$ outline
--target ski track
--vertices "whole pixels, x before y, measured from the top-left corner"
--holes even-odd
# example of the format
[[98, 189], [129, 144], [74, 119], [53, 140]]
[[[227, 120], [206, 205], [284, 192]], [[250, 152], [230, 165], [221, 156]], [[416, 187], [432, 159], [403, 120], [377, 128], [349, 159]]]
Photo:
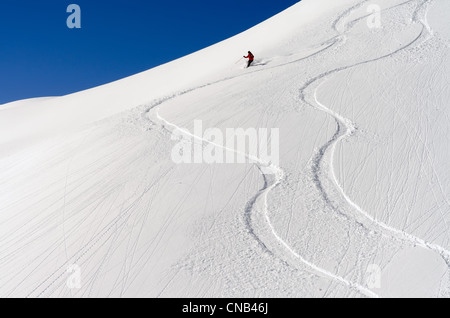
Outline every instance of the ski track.
[[[257, 157], [249, 155], [210, 141], [197, 136], [186, 130], [168, 121], [159, 115], [158, 109], [156, 112], [156, 117], [166, 125], [169, 126], [187, 136], [203, 143], [207, 143], [219, 148], [242, 155], [257, 165], [265, 180], [265, 187], [257, 193], [246, 206], [252, 208], [261, 197], [263, 200], [263, 211], [265, 219], [270, 229], [272, 234], [279, 243], [296, 258], [315, 271], [331, 278], [349, 287], [357, 290], [363, 294], [370, 297], [378, 298], [379, 296], [363, 286], [350, 281], [344, 278], [330, 272], [310, 262], [304, 258], [289, 246], [288, 243], [279, 236], [270, 220], [268, 213], [268, 194], [281, 183], [284, 177], [284, 172], [280, 167], [264, 161]], [[269, 186], [266, 180], [267, 170], [268, 168], [275, 177], [275, 181]], [[262, 246], [267, 250], [268, 249], [262, 240], [258, 238], [251, 226], [249, 230], [251, 234], [258, 242]], [[251, 225], [249, 219], [247, 225]]]
[[[306, 103], [332, 116], [338, 125], [337, 132], [327, 144], [322, 147], [316, 160], [316, 164], [318, 167], [329, 147], [330, 149], [330, 159], [329, 169], [333, 180], [339, 192], [348, 204], [376, 226], [396, 235], [396, 237], [424, 248], [438, 252], [449, 267], [450, 265], [450, 252], [441, 246], [433, 243], [430, 243], [422, 239], [404, 231], [393, 227], [375, 218], [354, 202], [345, 192], [343, 188], [340, 184], [334, 170], [334, 155], [337, 144], [342, 141], [353, 135], [356, 130], [355, 126], [350, 119], [344, 117], [322, 104], [317, 97], [317, 92], [321, 85], [325, 83], [327, 77], [352, 68], [384, 59], [390, 57], [411, 46], [423, 38], [425, 43], [433, 33], [425, 17], [419, 17], [420, 10], [425, 9], [424, 16], [426, 16], [426, 8], [432, 0], [424, 0], [415, 10], [412, 21], [417, 22], [422, 24], [423, 28], [419, 35], [411, 42], [391, 53], [365, 61], [328, 71], [317, 76], [310, 80], [300, 91], [301, 99]], [[314, 94], [314, 101], [316, 105], [313, 105], [306, 100], [304, 92], [315, 83], [322, 79], [326, 79], [315, 87]], [[346, 131], [340, 135], [340, 126], [345, 125]], [[319, 189], [323, 192], [324, 190], [319, 180], [320, 185]], [[315, 171], [317, 180], [319, 171]], [[410, 1], [400, 4], [401, 5], [411, 2]]]
[[[251, 162], [256, 164], [264, 178], [264, 187], [246, 204], [246, 212], [255, 211], [258, 201], [262, 200], [264, 217], [273, 237], [294, 257], [313, 270], [324, 275], [369, 297], [379, 297], [376, 293], [357, 283], [353, 282], [320, 267], [304, 258], [279, 236], [270, 219], [268, 212], [268, 194], [280, 184], [284, 177], [284, 172], [281, 168], [254, 156], [231, 149], [194, 135], [161, 117], [158, 111], [158, 107], [168, 101], [188, 93], [216, 84], [239, 77], [296, 63], [322, 53], [339, 43], [345, 43], [346, 39], [345, 34], [354, 22], [362, 18], [357, 19], [348, 23], [349, 27], [339, 32], [338, 28], [341, 21], [355, 10], [362, 6], [370, 0], [365, 0], [343, 12], [334, 22], [331, 26], [340, 34], [321, 44], [322, 48], [307, 56], [287, 63], [245, 73], [240, 75], [229, 77], [210, 83], [180, 92], [164, 98], [160, 99], [147, 108], [142, 117], [149, 119], [152, 111], [156, 109], [156, 118], [166, 125], [181, 132], [185, 135], [203, 143], [208, 143], [221, 148], [244, 156]], [[333, 180], [339, 192], [349, 205], [375, 225], [387, 231], [395, 234], [400, 238], [425, 248], [438, 252], [450, 267], [450, 252], [439, 245], [433, 244], [377, 220], [351, 200], [342, 187], [337, 179], [333, 166], [335, 150], [338, 143], [353, 135], [356, 129], [351, 120], [344, 117], [322, 104], [317, 97], [317, 92], [324, 81], [316, 87], [313, 94], [315, 105], [308, 102], [305, 96], [306, 90], [318, 81], [345, 70], [389, 57], [403, 50], [417, 42], [425, 34], [431, 36], [432, 31], [425, 17], [419, 17], [419, 11], [431, 2], [431, 0], [424, 0], [417, 8], [412, 21], [422, 23], [423, 29], [419, 36], [410, 43], [389, 54], [383, 56], [325, 72], [309, 80], [300, 90], [300, 98], [303, 102], [328, 114], [334, 118], [338, 127], [334, 135], [321, 149], [315, 159], [316, 169], [314, 173], [317, 178], [320, 172], [320, 163], [327, 152], [330, 151], [331, 160], [329, 166], [329, 170]], [[103, 239], [100, 247], [104, 245], [113, 234], [111, 230], [130, 216], [128, 211], [154, 186], [151, 185], [123, 212], [108, 224], [52, 274], [33, 289], [28, 295], [29, 298], [34, 294], [41, 296], [54, 285], [62, 286], [66, 267], [69, 263], [78, 263]], [[252, 237], [267, 251], [273, 255], [262, 240], [258, 236], [252, 227], [250, 218], [246, 224]], [[275, 177], [275, 181], [269, 184], [266, 177], [268, 168]], [[317, 184], [321, 193], [327, 198], [326, 192], [318, 178]], [[411, 0], [393, 7], [399, 6], [417, 0]], [[341, 125], [347, 129], [341, 134]], [[163, 129], [170, 131], [163, 125]], [[109, 233], [108, 238], [104, 238]], [[330, 204], [329, 200], [325, 200]]]
[[[239, 152], [234, 149], [228, 148], [197, 136], [182, 128], [164, 119], [159, 113], [158, 109], [156, 109], [156, 115], [157, 119], [176, 130], [187, 136], [203, 143], [208, 143], [216, 147], [245, 156], [251, 162], [256, 163], [260, 171], [264, 178], [264, 187], [247, 203], [246, 210], [253, 209], [258, 199], [263, 198], [263, 214], [273, 236], [291, 255], [313, 270], [326, 276], [367, 296], [375, 298], [380, 298], [377, 294], [365, 287], [359, 284], [350, 281], [327, 270], [320, 267], [304, 258], [297, 252], [284, 240], [279, 236], [270, 219], [268, 212], [268, 194], [280, 184], [284, 177], [284, 171], [279, 167], [269, 163], [265, 162], [259, 158], [243, 153]], [[332, 42], [328, 46], [311, 55], [286, 64], [294, 63], [307, 58], [310, 58], [315, 55], [324, 52], [339, 42], [346, 41], [340, 36], [338, 36], [326, 42]], [[333, 28], [337, 31], [337, 26], [340, 21], [352, 12], [360, 7], [369, 0], [365, 0], [347, 10], [337, 18], [333, 24]], [[159, 106], [166, 101], [199, 89], [228, 80], [233, 78], [226, 78], [219, 81], [188, 90], [164, 100], [156, 105]], [[251, 220], [246, 220], [250, 234], [269, 254], [273, 255], [262, 240], [257, 236], [251, 225]], [[275, 181], [269, 186], [267, 181], [266, 174], [263, 170], [268, 168], [272, 170], [273, 175], [275, 176]], [[285, 66], [285, 64], [273, 67], [274, 68]], [[148, 110], [149, 113], [155, 106]], [[283, 263], [287, 262], [281, 259]], [[310, 84], [316, 81], [311, 81]]]
[[[335, 150], [338, 143], [353, 135], [357, 129], [350, 119], [344, 117], [322, 104], [317, 97], [317, 92], [324, 81], [316, 87], [313, 94], [316, 105], [312, 105], [306, 100], [305, 91], [316, 82], [343, 71], [390, 57], [413, 45], [423, 37], [432, 36], [432, 31], [425, 18], [419, 16], [419, 11], [432, 1], [426, 0], [419, 5], [414, 13], [412, 21], [421, 23], [423, 28], [419, 35], [411, 42], [388, 54], [361, 62], [327, 71], [309, 80], [300, 90], [300, 96], [302, 101], [330, 115], [335, 119], [338, 128], [334, 135], [321, 149], [315, 161], [316, 167], [315, 175], [321, 192], [328, 203], [331, 204], [325, 190], [322, 186], [318, 176], [320, 172], [320, 163], [328, 150], [330, 150], [330, 157], [329, 170], [336, 187], [346, 202], [367, 219], [374, 225], [394, 234], [399, 238], [410, 242], [418, 246], [438, 252], [449, 266], [450, 252], [437, 244], [430, 243], [413, 235], [379, 221], [351, 200], [338, 181], [333, 167]], [[265, 185], [252, 199], [246, 206], [252, 209], [258, 199], [262, 196], [264, 204], [264, 217], [275, 239], [296, 258], [315, 271], [325, 275], [370, 297], [379, 297], [377, 294], [363, 286], [348, 280], [322, 268], [304, 258], [279, 236], [271, 222], [268, 212], [268, 194], [281, 183], [284, 177], [284, 171], [279, 167], [267, 163], [257, 158], [242, 154], [257, 164], [263, 174], [261, 167], [273, 169], [276, 180], [269, 186], [264, 175]], [[316, 53], [323, 52], [338, 43], [346, 41], [345, 34], [355, 22], [360, 21], [362, 17], [348, 23], [349, 27], [340, 32], [338, 28], [341, 21], [355, 10], [363, 6], [369, 0], [365, 0], [345, 11], [333, 24], [333, 28], [341, 34], [328, 47]], [[157, 110], [157, 118], [169, 126], [180, 131], [184, 134], [199, 141], [211, 144], [229, 151], [238, 152], [233, 149], [227, 148], [196, 136], [161, 117]], [[253, 229], [250, 228], [251, 235], [266, 249], [266, 245], [258, 238]], [[404, 5], [416, 0], [411, 0], [396, 5], [383, 11]], [[341, 125], [347, 129], [341, 135]], [[247, 226], [252, 226], [248, 220]], [[199, 87], [190, 91], [203, 88]]]
[[[367, 296], [375, 298], [380, 298], [377, 294], [365, 287], [361, 285], [348, 280], [329, 271], [320, 267], [304, 258], [297, 252], [284, 240], [279, 236], [270, 219], [268, 212], [268, 194], [280, 184], [284, 177], [284, 171], [279, 167], [264, 161], [257, 157], [249, 155], [199, 137], [180, 127], [168, 121], [161, 116], [156, 107], [156, 115], [157, 119], [176, 130], [187, 136], [203, 143], [208, 143], [216, 147], [245, 156], [251, 162], [256, 163], [264, 179], [265, 186], [247, 203], [246, 210], [253, 208], [259, 198], [263, 198], [263, 209], [264, 217], [274, 238], [293, 256], [301, 262], [315, 271], [322, 274], [355, 290]], [[345, 17], [369, 0], [365, 0], [347, 10], [334, 21], [333, 28], [337, 31], [337, 24]], [[246, 220], [250, 233], [265, 250], [269, 250], [264, 243], [255, 233], [251, 225], [250, 220]], [[344, 40], [338, 36], [336, 40], [331, 39], [331, 44], [306, 58], [310, 58], [312, 56], [327, 50], [331, 47]], [[275, 178], [275, 180], [269, 187], [266, 177], [265, 169], [270, 169]], [[222, 80], [189, 90], [177, 95], [178, 96], [221, 82], [231, 79], [230, 77]], [[149, 113], [155, 107], [151, 107], [148, 111]], [[158, 106], [168, 100], [165, 100], [157, 105]], [[285, 66], [286, 64], [275, 66], [278, 67]], [[177, 96], [173, 96], [171, 99]]]

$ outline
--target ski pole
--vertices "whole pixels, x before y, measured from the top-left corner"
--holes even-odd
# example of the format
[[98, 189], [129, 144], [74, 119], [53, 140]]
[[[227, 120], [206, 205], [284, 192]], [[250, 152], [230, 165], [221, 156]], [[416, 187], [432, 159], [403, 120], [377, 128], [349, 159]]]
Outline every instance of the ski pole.
[[235, 64], [236, 64], [241, 61], [243, 57], [240, 58], [240, 59], [235, 62]]

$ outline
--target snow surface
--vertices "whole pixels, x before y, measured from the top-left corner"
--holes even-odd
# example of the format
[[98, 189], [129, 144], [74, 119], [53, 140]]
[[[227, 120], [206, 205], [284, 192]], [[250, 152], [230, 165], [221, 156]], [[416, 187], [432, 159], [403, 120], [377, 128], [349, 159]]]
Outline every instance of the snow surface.
[[[275, 17], [235, 37], [165, 65], [110, 84], [66, 96], [20, 101], [0, 106], [0, 297], [425, 297], [450, 297], [450, 117], [450, 75], [448, 0], [341, 0], [304, 0]], [[175, 142], [170, 133], [179, 127], [193, 131], [194, 120], [202, 120], [205, 128], [280, 128], [280, 164], [267, 166], [263, 160], [245, 164], [175, 164], [170, 157]], [[368, 6], [375, 3], [381, 6], [381, 28], [368, 28]], [[254, 67], [243, 69], [244, 61], [235, 61], [250, 48], [257, 58]], [[73, 273], [67, 270], [73, 265], [79, 265], [81, 288], [69, 288]], [[262, 174], [263, 169], [270, 169], [272, 174]]]

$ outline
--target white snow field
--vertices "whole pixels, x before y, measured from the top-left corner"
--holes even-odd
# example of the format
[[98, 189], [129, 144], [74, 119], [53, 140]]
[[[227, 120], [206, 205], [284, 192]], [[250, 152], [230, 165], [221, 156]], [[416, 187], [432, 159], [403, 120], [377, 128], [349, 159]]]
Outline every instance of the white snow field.
[[[66, 96], [22, 101], [0, 106], [0, 297], [450, 297], [450, 33], [448, 0], [305, 0], [250, 30], [201, 51], [143, 73], [110, 84]], [[205, 128], [279, 128], [280, 161], [269, 165], [261, 158], [242, 164], [175, 164], [171, 155], [176, 143], [171, 134], [180, 126], [192, 132], [195, 120], [201, 120]], [[245, 60], [235, 61], [250, 49], [257, 57], [253, 67], [244, 69]], [[195, 142], [218, 148], [207, 139]], [[379, 6], [380, 25], [373, 10]]]

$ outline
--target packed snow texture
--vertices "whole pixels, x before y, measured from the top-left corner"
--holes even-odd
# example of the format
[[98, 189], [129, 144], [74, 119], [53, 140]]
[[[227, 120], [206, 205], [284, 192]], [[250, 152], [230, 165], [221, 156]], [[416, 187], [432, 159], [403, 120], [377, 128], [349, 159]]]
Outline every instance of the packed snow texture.
[[[450, 297], [450, 288], [450, 68], [450, 27], [448, 23], [449, 2], [445, 0], [304, 0], [284, 12], [239, 35], [198, 52], [140, 74], [109, 84], [67, 96], [24, 100], [0, 106], [0, 297]], [[259, 158], [247, 164], [175, 164], [170, 156], [175, 143], [171, 132], [180, 128], [193, 131], [194, 120], [202, 120], [204, 128], [279, 128], [280, 163], [268, 166]], [[245, 60], [235, 61], [250, 49], [256, 56], [255, 65], [245, 70]], [[380, 26], [375, 25], [374, 3], [379, 6]]]

